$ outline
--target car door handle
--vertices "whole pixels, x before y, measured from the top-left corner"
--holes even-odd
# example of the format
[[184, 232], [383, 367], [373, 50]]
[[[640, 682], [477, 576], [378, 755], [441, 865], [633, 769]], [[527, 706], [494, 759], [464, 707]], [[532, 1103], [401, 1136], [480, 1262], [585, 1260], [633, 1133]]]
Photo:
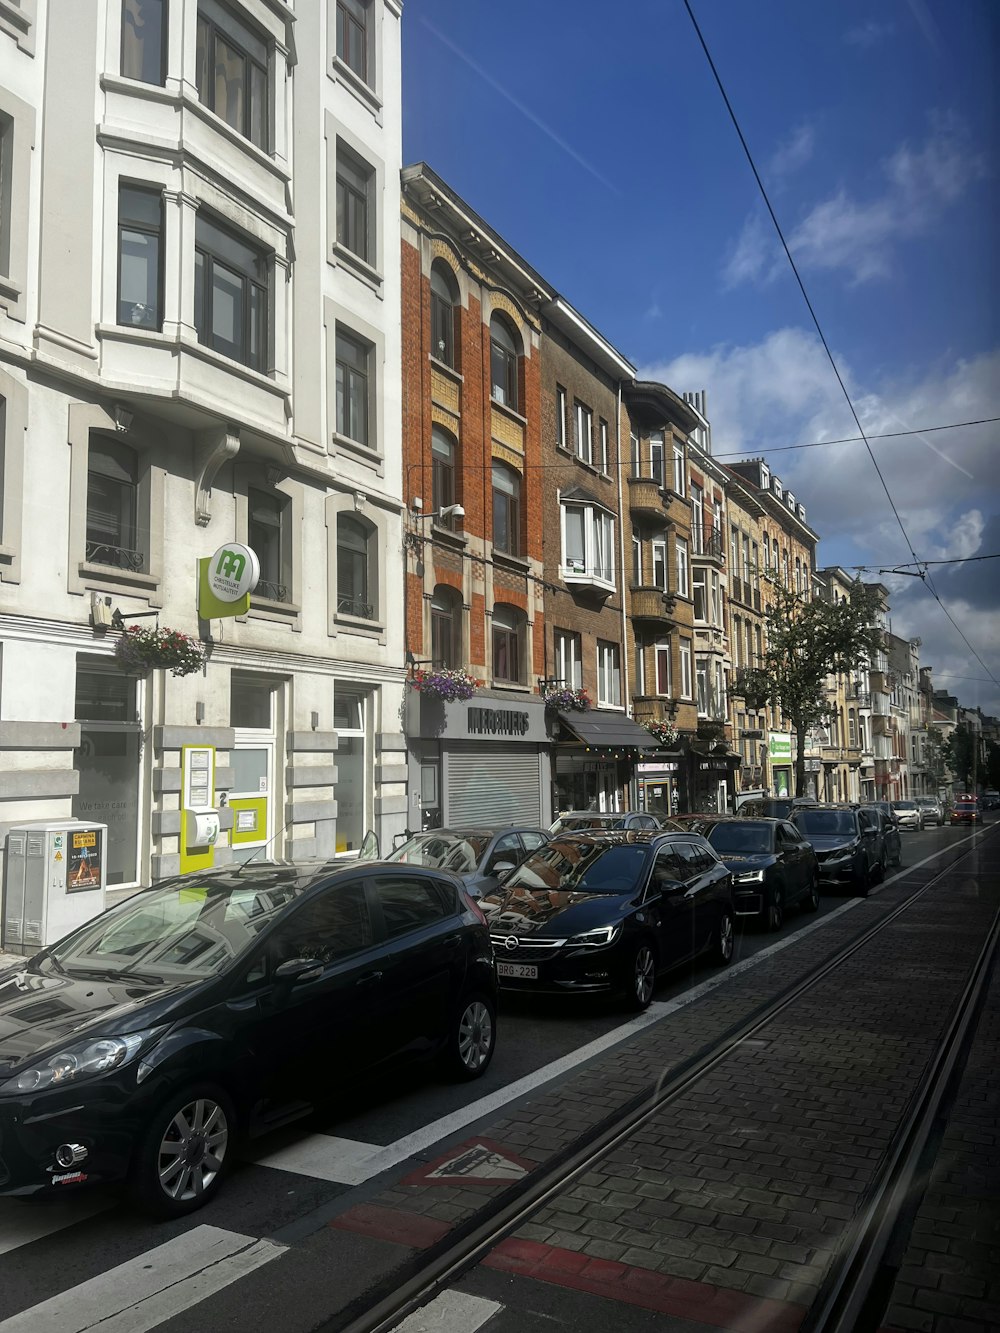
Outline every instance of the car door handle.
[[383, 973], [377, 970], [363, 975], [356, 980], [356, 986], [370, 985], [378, 982], [382, 979]]
[[455, 934], [444, 938], [442, 942], [444, 947], [451, 951], [457, 950], [461, 943], [461, 935]]

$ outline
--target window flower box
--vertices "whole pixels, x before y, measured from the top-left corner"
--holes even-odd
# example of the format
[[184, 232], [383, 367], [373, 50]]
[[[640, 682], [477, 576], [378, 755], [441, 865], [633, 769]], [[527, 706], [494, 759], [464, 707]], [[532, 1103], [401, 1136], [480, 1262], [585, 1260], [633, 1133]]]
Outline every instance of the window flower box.
[[666, 721], [651, 720], [642, 722], [651, 735], [661, 746], [670, 747], [675, 745], [679, 738], [678, 729], [671, 723]]
[[441, 668], [430, 670], [415, 670], [410, 682], [412, 688], [423, 696], [448, 701], [465, 701], [472, 698], [483, 682], [472, 676], [462, 668], [449, 669]]
[[547, 710], [554, 711], [573, 711], [584, 712], [590, 710], [592, 702], [586, 690], [582, 688], [577, 689], [551, 687], [543, 691], [542, 696]]

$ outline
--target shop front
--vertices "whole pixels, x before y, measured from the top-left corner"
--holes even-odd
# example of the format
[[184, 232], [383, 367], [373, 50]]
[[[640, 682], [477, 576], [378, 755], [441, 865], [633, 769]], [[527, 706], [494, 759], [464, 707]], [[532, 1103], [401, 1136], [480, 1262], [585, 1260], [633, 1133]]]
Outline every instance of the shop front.
[[408, 831], [462, 824], [521, 822], [546, 828], [552, 819], [550, 747], [544, 702], [536, 697], [491, 696], [480, 692], [467, 701], [437, 699], [408, 687], [404, 708], [408, 756]]
[[555, 806], [556, 811], [580, 810], [617, 811], [628, 809], [630, 805], [630, 792], [637, 761], [656, 748], [649, 731], [621, 713], [602, 710], [590, 710], [585, 712], [559, 711], [553, 721]]
[[735, 775], [742, 758], [737, 752], [731, 752], [724, 740], [713, 742], [695, 738], [687, 742], [687, 758], [689, 771], [690, 811], [696, 813], [726, 813], [736, 809]]
[[637, 807], [662, 818], [673, 816], [688, 808], [686, 767], [680, 753], [671, 752], [652, 756], [636, 764], [636, 777], [638, 797]]
[[794, 795], [794, 780], [792, 756], [792, 734], [787, 732], [769, 731], [768, 736], [768, 757], [771, 775], [772, 795], [777, 798], [787, 798]]

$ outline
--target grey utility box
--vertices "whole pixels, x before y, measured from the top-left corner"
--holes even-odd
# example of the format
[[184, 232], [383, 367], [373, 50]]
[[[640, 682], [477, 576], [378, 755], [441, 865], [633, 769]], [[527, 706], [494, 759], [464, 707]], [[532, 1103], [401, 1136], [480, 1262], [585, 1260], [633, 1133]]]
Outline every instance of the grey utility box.
[[0, 947], [11, 952], [30, 955], [106, 910], [107, 825], [72, 820], [25, 824], [11, 829], [7, 837], [5, 886]]

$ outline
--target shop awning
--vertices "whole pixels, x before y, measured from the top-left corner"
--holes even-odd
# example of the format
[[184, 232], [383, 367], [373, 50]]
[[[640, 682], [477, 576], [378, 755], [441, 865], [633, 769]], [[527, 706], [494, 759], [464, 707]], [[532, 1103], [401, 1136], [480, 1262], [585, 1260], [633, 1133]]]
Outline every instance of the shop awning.
[[703, 739], [692, 739], [689, 744], [690, 752], [699, 759], [708, 760], [722, 766], [737, 768], [742, 764], [742, 757], [739, 753], [730, 751], [724, 742], [715, 742]]
[[593, 710], [585, 713], [560, 711], [559, 716], [562, 725], [570, 735], [592, 749], [626, 749], [648, 751], [659, 749], [659, 745], [646, 728], [620, 714]]

